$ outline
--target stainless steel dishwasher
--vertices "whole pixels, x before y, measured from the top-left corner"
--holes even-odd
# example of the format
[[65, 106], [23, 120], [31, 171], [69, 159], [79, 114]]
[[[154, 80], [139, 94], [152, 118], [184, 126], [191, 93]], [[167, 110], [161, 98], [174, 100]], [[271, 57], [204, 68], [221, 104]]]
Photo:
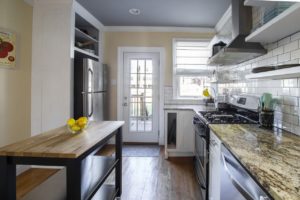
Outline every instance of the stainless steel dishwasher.
[[222, 162], [221, 167], [221, 192], [220, 199], [223, 200], [270, 200], [272, 199], [255, 181], [250, 175], [236, 159], [226, 147], [223, 144], [221, 147], [221, 158]]

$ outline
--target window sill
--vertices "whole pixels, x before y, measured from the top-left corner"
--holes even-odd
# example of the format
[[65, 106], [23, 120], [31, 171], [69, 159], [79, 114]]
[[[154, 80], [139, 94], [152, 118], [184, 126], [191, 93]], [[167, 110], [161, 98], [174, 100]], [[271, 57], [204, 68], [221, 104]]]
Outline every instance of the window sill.
[[173, 100], [197, 100], [202, 101], [206, 99], [204, 98], [192, 98], [178, 97], [173, 97]]

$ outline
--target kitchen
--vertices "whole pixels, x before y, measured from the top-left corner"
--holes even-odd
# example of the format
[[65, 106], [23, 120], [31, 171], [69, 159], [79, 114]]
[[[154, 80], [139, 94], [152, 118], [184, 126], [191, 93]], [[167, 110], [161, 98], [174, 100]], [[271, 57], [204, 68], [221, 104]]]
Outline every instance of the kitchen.
[[[45, 0], [0, 0], [0, 32], [16, 32], [16, 65], [12, 68], [0, 65], [1, 86], [2, 94], [1, 100], [0, 169], [1, 176], [0, 189], [1, 199], [115, 199], [194, 199], [299, 199], [300, 175], [300, 145], [299, 131], [300, 81], [299, 77], [300, 43], [299, 3], [257, 0], [195, 1], [188, 3], [168, 1], [152, 2], [141, 1], [115, 2], [72, 0], [51, 1]], [[76, 66], [78, 59], [90, 64], [95, 68], [105, 68], [103, 75], [94, 76], [98, 70], [87, 70], [87, 77], [103, 77], [104, 86], [96, 90], [91, 81], [84, 82], [87, 91], [79, 90], [86, 99], [76, 105]], [[99, 173], [79, 171], [83, 178], [78, 178], [75, 166], [79, 158], [83, 166], [102, 169], [100, 159], [93, 156], [92, 166], [88, 165], [89, 155], [100, 149], [113, 159], [107, 173], [101, 177], [91, 192], [85, 191], [93, 177], [99, 177]], [[66, 125], [68, 118], [86, 116], [90, 118], [86, 130], [71, 134]], [[55, 140], [55, 144], [41, 147], [39, 140], [49, 140], [45, 136], [59, 134], [65, 141]], [[109, 182], [116, 184], [110, 197], [99, 194]], [[86, 140], [85, 135], [89, 134], [92, 140]], [[83, 106], [78, 115], [75, 110]], [[88, 97], [99, 95], [99, 99]]]

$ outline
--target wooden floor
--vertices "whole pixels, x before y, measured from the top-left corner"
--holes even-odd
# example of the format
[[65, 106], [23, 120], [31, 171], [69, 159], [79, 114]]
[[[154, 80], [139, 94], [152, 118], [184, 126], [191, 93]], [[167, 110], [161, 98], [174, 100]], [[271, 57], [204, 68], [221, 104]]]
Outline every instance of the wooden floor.
[[[174, 158], [167, 160], [164, 159], [163, 154], [161, 149], [161, 153], [159, 157], [123, 157], [123, 185], [122, 200], [201, 200], [200, 195], [199, 187], [196, 182], [193, 166], [192, 158]], [[38, 169], [31, 169], [30, 172], [26, 172], [17, 177], [17, 192], [18, 198], [29, 192], [34, 187], [56, 172], [52, 170]], [[112, 146], [108, 146], [98, 153], [101, 155], [112, 155], [114, 152]]]

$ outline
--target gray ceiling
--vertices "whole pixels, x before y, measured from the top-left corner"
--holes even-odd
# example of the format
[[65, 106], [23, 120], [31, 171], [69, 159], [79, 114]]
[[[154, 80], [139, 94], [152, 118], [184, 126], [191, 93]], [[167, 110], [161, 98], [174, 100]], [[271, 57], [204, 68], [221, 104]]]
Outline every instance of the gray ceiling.
[[[214, 27], [220, 18], [229, 6], [230, 4], [230, 0], [76, 0], [82, 5], [105, 25], [108, 26], [165, 26], [188, 27]], [[128, 13], [130, 8], [137, 8], [141, 10], [141, 14], [138, 16], [134, 16]]]

